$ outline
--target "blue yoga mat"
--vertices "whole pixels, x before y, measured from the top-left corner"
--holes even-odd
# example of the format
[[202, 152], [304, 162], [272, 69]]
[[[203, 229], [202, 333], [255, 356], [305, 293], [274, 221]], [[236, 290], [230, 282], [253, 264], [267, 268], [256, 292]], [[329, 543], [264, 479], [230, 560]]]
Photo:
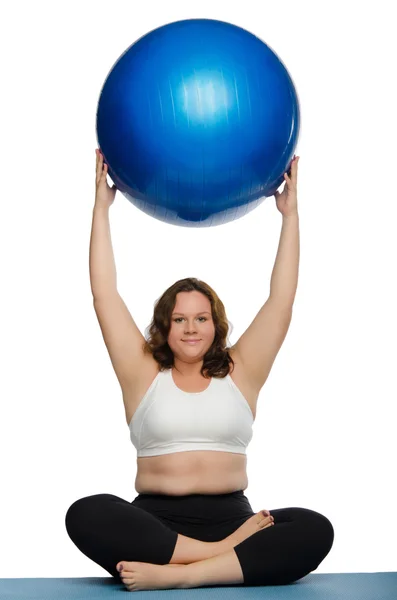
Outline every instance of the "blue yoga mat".
[[0, 600], [107, 600], [126, 597], [123, 593], [130, 594], [133, 600], [141, 597], [147, 600], [170, 600], [174, 599], [193, 600], [257, 600], [261, 599], [272, 600], [397, 600], [397, 572], [381, 572], [376, 573], [310, 574], [294, 583], [283, 586], [260, 586], [256, 587], [234, 586], [224, 586], [169, 590], [152, 590], [129, 592], [124, 585], [111, 577], [99, 578], [18, 578], [0, 579]]

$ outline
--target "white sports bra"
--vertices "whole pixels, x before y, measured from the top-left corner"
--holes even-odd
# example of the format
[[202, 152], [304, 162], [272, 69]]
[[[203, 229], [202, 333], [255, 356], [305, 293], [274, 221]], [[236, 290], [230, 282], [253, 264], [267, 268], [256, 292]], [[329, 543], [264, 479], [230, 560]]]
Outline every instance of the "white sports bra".
[[194, 450], [199, 451], [207, 450], [246, 454], [246, 449], [253, 436], [252, 426], [254, 419], [250, 406], [228, 373], [224, 378], [212, 377], [209, 385], [206, 390], [196, 393], [184, 392], [174, 383], [171, 368], [159, 372], [139, 404], [129, 424], [131, 441], [137, 450], [137, 457], [147, 457]]

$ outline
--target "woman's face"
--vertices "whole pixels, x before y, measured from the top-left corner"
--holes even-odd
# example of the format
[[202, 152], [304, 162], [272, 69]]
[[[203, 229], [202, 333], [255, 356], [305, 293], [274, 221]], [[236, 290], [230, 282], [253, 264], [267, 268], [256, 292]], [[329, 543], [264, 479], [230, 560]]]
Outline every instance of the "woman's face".
[[[176, 303], [171, 318], [171, 325], [167, 341], [174, 355], [181, 360], [192, 363], [202, 359], [213, 343], [215, 332], [215, 327], [212, 317], [210, 300], [203, 294], [195, 290], [191, 292], [178, 292], [176, 299]], [[196, 343], [189, 344], [185, 340], [200, 340]]]

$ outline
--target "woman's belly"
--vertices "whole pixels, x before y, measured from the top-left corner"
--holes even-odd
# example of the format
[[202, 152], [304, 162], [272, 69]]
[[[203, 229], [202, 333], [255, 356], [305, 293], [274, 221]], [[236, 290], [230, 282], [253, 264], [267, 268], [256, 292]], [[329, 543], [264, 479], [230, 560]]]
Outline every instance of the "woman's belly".
[[229, 493], [240, 490], [245, 490], [248, 486], [248, 481], [246, 469], [247, 459], [246, 454], [210, 451], [189, 451], [153, 457], [137, 458], [137, 474], [135, 482], [135, 488], [138, 493], [145, 493], [175, 495], [204, 494], [218, 494]]

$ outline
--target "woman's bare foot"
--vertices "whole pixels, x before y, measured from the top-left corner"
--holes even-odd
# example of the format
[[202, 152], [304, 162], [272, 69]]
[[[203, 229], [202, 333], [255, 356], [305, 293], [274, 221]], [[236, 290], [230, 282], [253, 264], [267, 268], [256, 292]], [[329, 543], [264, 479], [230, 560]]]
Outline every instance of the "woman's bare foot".
[[117, 564], [122, 564], [123, 568], [119, 575], [121, 579], [128, 591], [167, 589], [188, 587], [187, 582], [186, 569], [186, 565], [161, 565], [137, 562], [121, 561]]
[[233, 548], [240, 543], [258, 531], [272, 526], [274, 525], [273, 516], [267, 516], [264, 511], [260, 511], [251, 517], [241, 526], [223, 541], [228, 543], [229, 547]]

